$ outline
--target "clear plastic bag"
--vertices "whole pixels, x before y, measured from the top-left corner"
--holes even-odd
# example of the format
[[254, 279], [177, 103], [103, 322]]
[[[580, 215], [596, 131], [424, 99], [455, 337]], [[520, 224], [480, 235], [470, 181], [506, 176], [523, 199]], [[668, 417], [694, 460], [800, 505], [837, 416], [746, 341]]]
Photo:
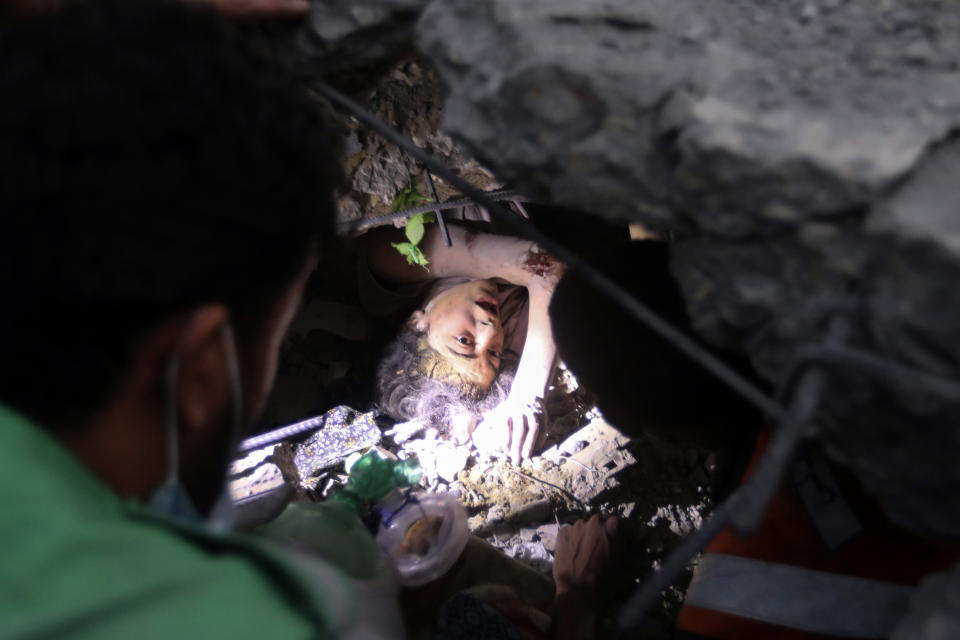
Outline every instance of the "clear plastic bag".
[[400, 583], [406, 586], [420, 586], [441, 577], [449, 570], [461, 555], [469, 538], [466, 512], [455, 496], [449, 493], [433, 494], [402, 492], [398, 490], [390, 493], [378, 505], [384, 520], [377, 534], [377, 541], [381, 549], [393, 558], [400, 575]]

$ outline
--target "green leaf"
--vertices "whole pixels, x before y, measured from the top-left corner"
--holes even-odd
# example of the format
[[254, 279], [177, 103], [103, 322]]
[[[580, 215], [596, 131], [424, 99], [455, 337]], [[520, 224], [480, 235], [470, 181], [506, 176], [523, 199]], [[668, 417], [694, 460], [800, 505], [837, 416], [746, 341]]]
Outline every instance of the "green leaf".
[[414, 265], [425, 266], [429, 264], [429, 261], [419, 248], [413, 244], [408, 242], [406, 243], [391, 243], [392, 246], [402, 255], [406, 257], [408, 264]]
[[425, 233], [425, 229], [423, 223], [422, 216], [414, 215], [407, 221], [405, 228], [405, 234], [410, 243], [417, 245], [422, 239]]
[[433, 222], [435, 219], [433, 212], [427, 212], [414, 215], [410, 217], [406, 225], [405, 230], [406, 236], [411, 244], [418, 245], [423, 238], [425, 231], [425, 223]]
[[391, 243], [391, 246], [395, 248], [399, 253], [407, 258], [408, 263], [412, 263], [412, 253], [416, 248], [414, 245], [408, 242], [403, 243]]
[[393, 201], [392, 211], [399, 211], [414, 207], [419, 204], [430, 202], [429, 198], [420, 192], [416, 185], [412, 184], [399, 191], [398, 191]]

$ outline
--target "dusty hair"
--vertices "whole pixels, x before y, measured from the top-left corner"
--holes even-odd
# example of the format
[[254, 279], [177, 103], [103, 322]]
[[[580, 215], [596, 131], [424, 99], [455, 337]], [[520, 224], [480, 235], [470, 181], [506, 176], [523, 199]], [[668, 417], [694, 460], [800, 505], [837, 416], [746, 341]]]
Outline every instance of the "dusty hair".
[[386, 349], [377, 371], [377, 397], [380, 408], [397, 421], [417, 419], [426, 425], [447, 433], [451, 431], [455, 416], [468, 412], [479, 418], [483, 412], [496, 406], [506, 399], [513, 379], [513, 372], [501, 370], [497, 375], [487, 391], [477, 394], [449, 382], [432, 377], [425, 372], [431, 369], [424, 366], [424, 361], [444, 357], [425, 343], [423, 332], [406, 325]]

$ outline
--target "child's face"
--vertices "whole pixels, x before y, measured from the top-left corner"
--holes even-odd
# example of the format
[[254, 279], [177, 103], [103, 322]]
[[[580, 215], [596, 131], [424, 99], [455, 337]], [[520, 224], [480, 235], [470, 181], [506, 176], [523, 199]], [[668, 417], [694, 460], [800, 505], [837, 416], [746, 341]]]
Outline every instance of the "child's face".
[[435, 300], [426, 313], [428, 343], [454, 367], [462, 372], [473, 382], [485, 390], [489, 388], [497, 374], [501, 363], [501, 352], [503, 345], [503, 331], [499, 314], [496, 285], [490, 280], [476, 280], [455, 287], [443, 293]]

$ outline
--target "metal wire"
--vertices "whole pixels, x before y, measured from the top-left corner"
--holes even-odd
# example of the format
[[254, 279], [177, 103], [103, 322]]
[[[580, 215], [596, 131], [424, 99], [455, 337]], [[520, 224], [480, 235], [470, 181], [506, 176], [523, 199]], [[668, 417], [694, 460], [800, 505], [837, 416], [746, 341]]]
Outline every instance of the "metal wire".
[[[742, 534], [750, 533], [759, 522], [772, 495], [782, 479], [785, 469], [816, 413], [827, 384], [827, 374], [814, 363], [807, 363], [794, 389], [782, 389], [782, 396], [792, 393], [793, 399], [788, 413], [775, 431], [771, 443], [751, 476], [721, 504], [716, 509], [704, 525], [672, 551], [663, 562], [659, 571], [649, 576], [631, 597], [621, 612], [618, 623], [621, 634], [634, 630], [661, 595], [685, 570], [693, 558], [705, 548], [721, 530], [731, 525]], [[827, 340], [833, 345], [845, 340], [849, 330], [848, 324], [842, 317], [832, 321]]]
[[[437, 209], [435, 213], [438, 224], [446, 247], [452, 247], [452, 240], [441, 210]], [[430, 171], [425, 169], [424, 174], [425, 182], [429, 193], [435, 204], [440, 204]]]
[[323, 83], [314, 84], [314, 89], [381, 135], [401, 148], [431, 171], [480, 204], [502, 223], [513, 229], [518, 235], [528, 238], [564, 262], [568, 268], [581, 274], [584, 278], [632, 316], [652, 329], [701, 366], [725, 383], [734, 391], [772, 417], [779, 419], [785, 415], [785, 409], [760, 389], [706, 349], [659, 316], [605, 274], [588, 263], [573, 252], [544, 234], [522, 219], [507, 211], [485, 193], [461, 178], [438, 160], [351, 99]]
[[[451, 209], [473, 204], [477, 201], [473, 198], [463, 198], [455, 200], [418, 206], [399, 211], [368, 218], [340, 223], [345, 231], [359, 230], [415, 215], [421, 213]], [[501, 191], [488, 192], [488, 197], [495, 200], [511, 200], [523, 197], [513, 190], [503, 190]]]
[[807, 363], [819, 363], [848, 368], [899, 387], [916, 388], [931, 392], [946, 399], [960, 402], [960, 383], [956, 380], [885, 360], [867, 352], [847, 346], [829, 345], [807, 345], [799, 349], [794, 359], [794, 370], [787, 375], [788, 379], [797, 375], [796, 371]]
[[323, 414], [289, 425], [284, 426], [259, 435], [248, 438], [242, 441], [238, 447], [238, 452], [245, 452], [264, 447], [301, 434], [316, 430], [324, 426], [327, 415]]

